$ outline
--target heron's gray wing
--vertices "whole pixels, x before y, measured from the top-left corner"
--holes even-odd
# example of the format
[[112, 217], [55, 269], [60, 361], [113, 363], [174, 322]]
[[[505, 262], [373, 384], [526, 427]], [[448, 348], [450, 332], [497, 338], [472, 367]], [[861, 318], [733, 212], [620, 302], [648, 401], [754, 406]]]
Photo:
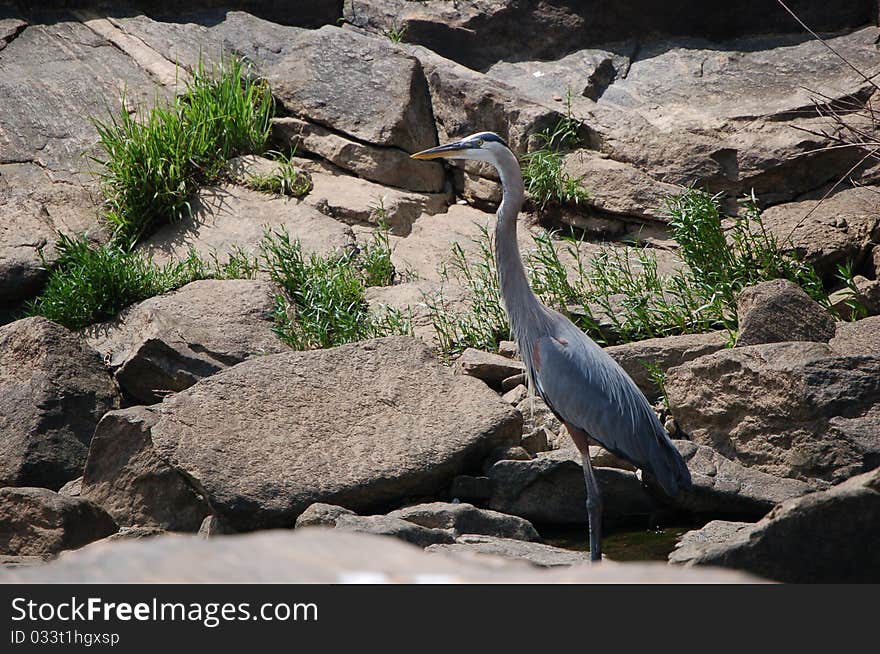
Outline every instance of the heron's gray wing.
[[690, 477], [685, 464], [643, 394], [622, 368], [602, 349], [574, 326], [559, 325], [555, 335], [539, 337], [533, 346], [534, 376], [537, 392], [560, 418], [585, 431], [608, 450], [654, 476], [667, 494], [674, 496], [680, 487], [690, 487]]

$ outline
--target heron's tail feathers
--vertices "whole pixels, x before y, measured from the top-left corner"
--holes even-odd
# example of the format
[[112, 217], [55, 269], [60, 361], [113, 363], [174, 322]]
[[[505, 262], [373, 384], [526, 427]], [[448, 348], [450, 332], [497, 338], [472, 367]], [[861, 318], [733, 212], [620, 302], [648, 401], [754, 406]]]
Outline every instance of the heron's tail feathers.
[[650, 477], [670, 498], [674, 497], [682, 490], [687, 491], [692, 489], [692, 480], [690, 472], [684, 459], [663, 429], [657, 439], [660, 451], [660, 456], [655, 458], [652, 470], [648, 471]]

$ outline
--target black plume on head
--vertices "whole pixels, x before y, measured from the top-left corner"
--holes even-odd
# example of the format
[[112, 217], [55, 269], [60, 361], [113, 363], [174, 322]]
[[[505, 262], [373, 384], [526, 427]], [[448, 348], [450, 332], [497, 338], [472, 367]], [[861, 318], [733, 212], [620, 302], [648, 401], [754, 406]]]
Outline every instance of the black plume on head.
[[507, 143], [499, 136], [493, 132], [487, 132], [479, 134], [483, 141], [492, 141], [497, 142], [501, 144], [510, 149]]

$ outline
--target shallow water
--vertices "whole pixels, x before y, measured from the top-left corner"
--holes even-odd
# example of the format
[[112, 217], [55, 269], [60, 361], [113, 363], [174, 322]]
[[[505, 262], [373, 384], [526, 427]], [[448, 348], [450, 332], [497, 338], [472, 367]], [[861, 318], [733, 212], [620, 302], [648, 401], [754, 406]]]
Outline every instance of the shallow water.
[[[676, 541], [681, 535], [696, 527], [693, 526], [672, 526], [662, 528], [619, 530], [612, 531], [605, 535], [602, 542], [604, 555], [609, 559], [620, 561], [666, 561], [669, 554], [674, 548]], [[586, 528], [561, 528], [557, 527], [538, 530], [546, 544], [578, 551], [585, 551], [589, 549], [587, 532]]]

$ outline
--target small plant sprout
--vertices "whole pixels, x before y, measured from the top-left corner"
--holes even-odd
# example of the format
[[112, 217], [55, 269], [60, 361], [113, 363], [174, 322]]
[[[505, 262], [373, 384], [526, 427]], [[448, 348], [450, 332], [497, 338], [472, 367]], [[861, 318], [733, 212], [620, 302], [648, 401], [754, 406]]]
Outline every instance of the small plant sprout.
[[395, 22], [386, 32], [386, 36], [394, 43], [402, 43], [405, 37], [407, 29], [406, 25], [401, 25]]
[[302, 197], [311, 191], [313, 186], [311, 177], [304, 171], [296, 169], [293, 161], [295, 154], [295, 149], [289, 156], [271, 150], [268, 154], [276, 164], [275, 169], [268, 173], [255, 173], [250, 175], [245, 182], [247, 186], [255, 190], [271, 194], [295, 197]]

